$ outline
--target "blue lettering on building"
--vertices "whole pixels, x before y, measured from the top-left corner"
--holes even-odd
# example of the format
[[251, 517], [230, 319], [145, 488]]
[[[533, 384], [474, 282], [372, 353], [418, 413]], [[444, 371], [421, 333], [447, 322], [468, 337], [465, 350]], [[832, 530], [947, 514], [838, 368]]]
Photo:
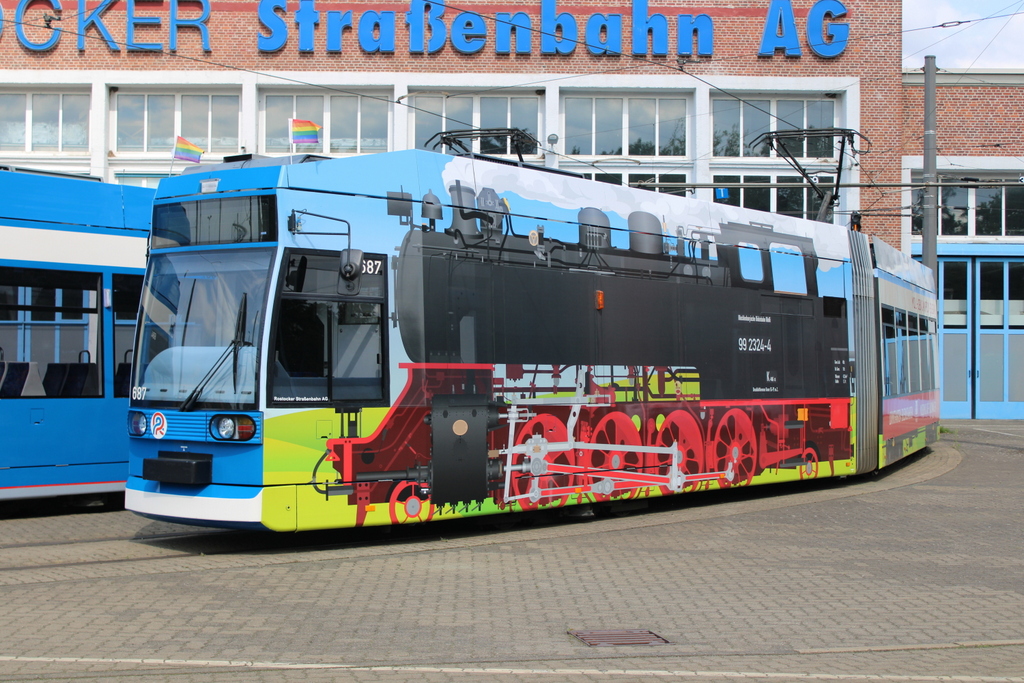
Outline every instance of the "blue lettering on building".
[[[581, 46], [594, 56], [623, 55], [624, 15], [596, 13], [581, 17], [558, 9], [558, 0], [540, 0], [536, 18], [523, 11], [494, 13], [494, 20], [467, 10], [446, 21], [446, 5], [426, 0], [410, 0], [404, 23], [410, 54], [436, 54], [447, 47], [467, 56], [485, 51], [489, 44], [497, 55], [529, 55], [538, 47], [541, 55], [573, 55]], [[354, 32], [359, 49], [367, 53], [394, 54], [398, 40], [396, 12], [367, 9], [360, 12], [318, 9], [318, 0], [299, 0], [290, 12], [288, 0], [258, 0], [256, 46], [260, 53], [278, 52], [290, 44], [299, 53], [342, 52], [345, 32]], [[123, 42], [114, 38], [109, 12], [119, 0], [102, 0], [90, 10], [86, 0], [77, 0], [77, 49], [84, 52], [88, 46], [102, 41], [110, 51], [119, 52], [123, 47], [129, 52], [178, 51], [181, 31], [197, 32], [204, 52], [212, 52], [208, 23], [211, 16], [210, 0], [168, 0], [167, 20], [143, 10], [139, 0], [125, 0]], [[816, 57], [830, 59], [844, 54], [850, 37], [850, 25], [846, 23], [847, 9], [842, 0], [819, 0], [810, 7], [805, 21], [798, 21], [791, 0], [771, 0], [766, 13], [758, 54], [762, 57], [802, 57], [804, 42]], [[633, 0], [629, 15], [632, 56], [668, 56], [674, 35], [676, 55], [709, 57], [714, 55], [715, 25], [710, 14], [677, 14], [674, 19], [660, 12], [649, 13], [649, 0]], [[59, 26], [53, 26], [49, 35], [25, 32], [35, 25], [25, 13], [43, 3], [56, 15], [62, 10], [62, 0], [17, 0], [14, 23], [17, 40], [26, 49], [41, 52], [55, 48], [63, 37]], [[181, 2], [192, 8], [198, 3], [201, 12], [181, 17]], [[0, 39], [4, 28], [4, 9], [0, 5]], [[153, 40], [166, 31], [166, 43]]]
[[[54, 29], [47, 40], [41, 43], [32, 42], [24, 32], [25, 23], [25, 18], [24, 14], [30, 4], [36, 4], [30, 0], [20, 0], [17, 6], [15, 18], [16, 33], [20, 43], [28, 49], [40, 52], [50, 50], [58, 44], [61, 34], [59, 29]], [[56, 11], [58, 15], [62, 9], [59, 0], [49, 0], [52, 9]]]

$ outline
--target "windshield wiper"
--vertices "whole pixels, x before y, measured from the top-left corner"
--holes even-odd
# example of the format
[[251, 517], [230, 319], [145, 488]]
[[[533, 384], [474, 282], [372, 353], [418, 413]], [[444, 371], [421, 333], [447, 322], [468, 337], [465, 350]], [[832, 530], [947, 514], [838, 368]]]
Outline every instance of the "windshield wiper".
[[245, 341], [245, 324], [247, 313], [247, 293], [243, 293], [236, 319], [235, 333], [234, 337], [217, 360], [186, 398], [179, 407], [179, 412], [189, 412], [193, 410], [205, 387], [212, 379], [230, 355], [233, 356], [233, 388], [237, 393], [238, 353], [240, 348], [246, 346], [253, 346], [253, 342]]

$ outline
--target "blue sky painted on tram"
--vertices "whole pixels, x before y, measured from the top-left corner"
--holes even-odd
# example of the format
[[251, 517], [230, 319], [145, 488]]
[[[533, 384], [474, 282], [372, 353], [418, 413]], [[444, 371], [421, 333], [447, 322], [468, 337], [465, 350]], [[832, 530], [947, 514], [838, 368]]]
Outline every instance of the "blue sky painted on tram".
[[[1024, 32], [1024, 0], [903, 0], [903, 66], [908, 69], [923, 68], [925, 55], [935, 55], [937, 68], [942, 69], [992, 68], [1024, 69], [1024, 52], [1020, 47], [1020, 37]], [[947, 28], [932, 28], [916, 30], [940, 25], [948, 24]], [[972, 23], [951, 25], [962, 20]]]

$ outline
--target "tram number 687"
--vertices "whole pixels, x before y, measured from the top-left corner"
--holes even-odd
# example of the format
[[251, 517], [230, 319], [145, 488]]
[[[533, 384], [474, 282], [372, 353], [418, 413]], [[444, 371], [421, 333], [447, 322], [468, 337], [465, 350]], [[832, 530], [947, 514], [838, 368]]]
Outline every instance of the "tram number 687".
[[362, 261], [362, 274], [371, 275], [377, 275], [381, 273], [383, 266], [383, 261], [375, 259], [367, 259]]
[[147, 392], [148, 387], [142, 386], [132, 386], [131, 396], [133, 400], [144, 400]]
[[770, 338], [739, 337], [738, 342], [738, 350], [742, 352], [772, 352], [772, 342]]

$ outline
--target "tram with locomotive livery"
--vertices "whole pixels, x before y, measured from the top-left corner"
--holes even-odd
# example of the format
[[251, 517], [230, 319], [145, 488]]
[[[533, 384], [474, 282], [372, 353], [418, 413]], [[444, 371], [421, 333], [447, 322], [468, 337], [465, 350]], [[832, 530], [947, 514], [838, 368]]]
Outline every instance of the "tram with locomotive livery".
[[647, 498], [685, 492], [869, 472], [897, 461], [938, 438], [935, 281], [930, 271], [875, 238], [834, 225], [591, 181], [577, 176], [472, 156], [404, 151], [348, 158], [237, 158], [162, 181], [155, 202], [151, 251], [140, 314], [131, 389], [128, 508], [149, 517], [207, 525], [287, 531], [404, 523]]
[[0, 167], [0, 189], [5, 197], [0, 212], [0, 395], [0, 423], [3, 427], [3, 442], [0, 446], [0, 500], [87, 495], [91, 501], [121, 503], [127, 473], [127, 442], [123, 414], [128, 408], [132, 346], [145, 265], [154, 190], [104, 183], [99, 178], [6, 167]]

